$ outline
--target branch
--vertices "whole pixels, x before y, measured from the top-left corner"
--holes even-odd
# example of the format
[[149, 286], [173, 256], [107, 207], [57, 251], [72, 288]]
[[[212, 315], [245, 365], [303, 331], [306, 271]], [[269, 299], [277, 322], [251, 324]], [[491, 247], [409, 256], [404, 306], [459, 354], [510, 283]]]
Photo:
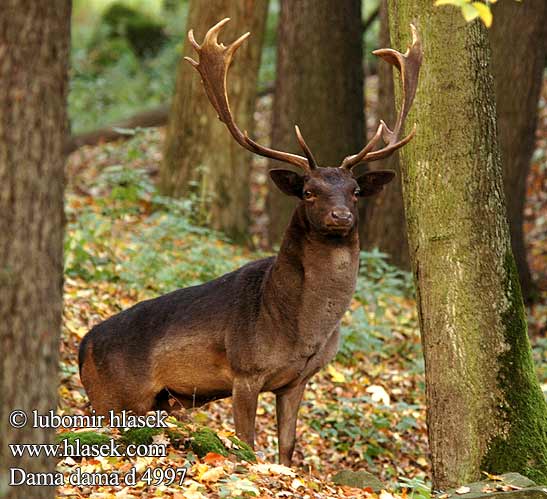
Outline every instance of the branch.
[[[163, 104], [148, 110], [142, 111], [124, 120], [87, 132], [71, 136], [68, 141], [65, 150], [68, 155], [84, 145], [92, 146], [117, 140], [127, 140], [132, 136], [115, 130], [118, 129], [127, 129], [157, 127], [167, 125], [171, 104]], [[268, 84], [264, 89], [257, 93], [257, 97], [262, 97], [273, 92], [274, 87], [273, 84]]]

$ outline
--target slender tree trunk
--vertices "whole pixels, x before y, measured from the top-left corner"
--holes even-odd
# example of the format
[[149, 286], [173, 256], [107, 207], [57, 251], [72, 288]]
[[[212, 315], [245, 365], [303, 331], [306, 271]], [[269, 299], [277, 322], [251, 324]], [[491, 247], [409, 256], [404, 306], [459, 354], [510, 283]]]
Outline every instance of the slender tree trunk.
[[546, 46], [541, 42], [547, 38], [547, 2], [543, 0], [528, 0], [525, 2], [503, 1], [493, 6], [494, 22], [489, 32], [492, 49], [492, 64], [496, 85], [498, 126], [503, 165], [505, 190], [508, 216], [511, 233], [513, 251], [519, 273], [521, 286], [525, 300], [533, 299], [534, 290], [527, 259], [523, 231], [523, 212], [526, 193], [526, 180], [535, 144], [535, 132], [537, 121], [537, 109], [545, 64]]
[[[346, 0], [337, 3], [334, 9], [331, 0], [282, 0], [278, 32], [278, 48], [276, 82], [273, 117], [272, 146], [278, 149], [302, 154], [295, 139], [294, 124], [298, 125], [318, 162], [323, 166], [337, 166], [344, 157], [361, 149], [364, 141], [364, 133], [361, 0]], [[278, 192], [272, 184], [266, 201], [270, 220], [269, 234], [271, 243], [279, 242], [286, 227], [295, 202]], [[272, 161], [270, 167], [285, 167], [285, 165]]]
[[67, 94], [67, 72], [71, 9], [69, 0], [38, 2], [27, 0], [9, 0], [3, 3], [0, 15], [0, 180], [0, 352], [0, 410], [2, 423], [0, 427], [0, 496], [10, 498], [53, 498], [56, 490], [51, 487], [8, 487], [9, 469], [15, 467], [31, 472], [54, 471], [55, 460], [43, 458], [14, 458], [9, 451], [8, 443], [46, 443], [52, 440], [52, 429], [32, 428], [31, 422], [19, 430], [8, 424], [8, 416], [15, 409], [24, 410], [29, 416], [34, 409], [43, 414], [56, 408], [58, 381], [58, 351], [62, 303], [62, 272], [64, 157], [63, 152], [67, 134], [66, 100]]
[[[161, 187], [164, 193], [175, 196], [188, 196], [192, 193], [210, 197], [208, 211], [212, 226], [225, 232], [237, 241], [246, 238], [249, 224], [249, 178], [251, 155], [235, 142], [217, 116], [208, 100], [196, 71], [182, 58], [178, 70], [176, 88], [171, 110], [164, 150], [164, 159], [161, 169]], [[231, 21], [220, 34], [220, 41], [232, 42], [247, 30], [253, 34], [239, 49], [229, 73], [228, 90], [233, 115], [240, 128], [252, 134], [257, 81], [268, 0], [211, 0], [207, 2], [191, 0], [187, 23], [188, 29], [193, 28], [196, 38], [200, 43], [209, 28], [225, 17], [230, 17]], [[196, 58], [190, 43], [185, 39], [183, 55]]]
[[[391, 169], [397, 172], [397, 178], [385, 187], [383, 191], [360, 205], [360, 239], [363, 248], [368, 249], [378, 248], [389, 256], [390, 262], [399, 267], [406, 269], [410, 268], [402, 192], [398, 152], [388, 158], [370, 165], [374, 169]], [[379, 91], [378, 100], [378, 118], [384, 120], [390, 126], [394, 125], [396, 118], [394, 99], [393, 68], [387, 63], [380, 61], [378, 65]], [[380, 7], [380, 32], [379, 47], [391, 47], [389, 29], [387, 0], [381, 0]]]
[[506, 220], [501, 161], [496, 133], [494, 83], [489, 70], [489, 46], [485, 28], [477, 21], [467, 25], [458, 9], [451, 7], [434, 7], [430, 0], [395, 0], [390, 3], [390, 26], [394, 47], [404, 47], [409, 41], [409, 22], [415, 23], [423, 39], [424, 63], [414, 107], [407, 121], [418, 124], [417, 136], [401, 153], [405, 207], [408, 227], [410, 255], [415, 279], [426, 370], [427, 417], [435, 488], [444, 488], [479, 479], [481, 470], [493, 472], [516, 471], [547, 484], [547, 406], [534, 371], [521, 293]]

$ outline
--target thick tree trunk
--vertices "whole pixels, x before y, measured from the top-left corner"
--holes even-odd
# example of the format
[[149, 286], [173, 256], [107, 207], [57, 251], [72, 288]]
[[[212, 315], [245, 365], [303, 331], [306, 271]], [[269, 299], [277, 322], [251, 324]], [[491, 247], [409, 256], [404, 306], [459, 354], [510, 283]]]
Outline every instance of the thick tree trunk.
[[[337, 166], [345, 156], [356, 152], [363, 147], [364, 133], [361, 0], [344, 0], [334, 8], [330, 0], [282, 0], [278, 32], [278, 43], [276, 85], [274, 101], [272, 141], [273, 148], [302, 154], [295, 137], [294, 124], [298, 124], [318, 163], [323, 166]], [[295, 202], [279, 192], [270, 184], [267, 205], [270, 221], [269, 234], [271, 243], [279, 242], [286, 227]], [[271, 161], [271, 167], [286, 167], [282, 163]]]
[[[169, 120], [161, 170], [161, 187], [164, 193], [175, 196], [189, 196], [192, 192], [210, 197], [208, 213], [212, 226], [225, 232], [234, 239], [239, 240], [246, 238], [249, 224], [249, 178], [251, 154], [243, 149], [230, 135], [224, 124], [217, 119], [216, 113], [207, 98], [198, 74], [186, 61], [181, 60], [178, 70], [176, 88]], [[191, 0], [187, 23], [188, 29], [193, 28], [196, 39], [200, 43], [209, 28], [225, 17], [232, 18], [220, 35], [220, 41], [232, 42], [247, 30], [253, 34], [239, 49], [230, 70], [228, 81], [228, 91], [233, 115], [240, 128], [252, 134], [257, 81], [268, 0], [212, 0], [207, 2]], [[183, 55], [196, 57], [189, 43], [185, 39]]]
[[[368, 250], [378, 248], [389, 256], [389, 261], [400, 268], [406, 269], [410, 268], [402, 193], [398, 153], [396, 151], [392, 156], [382, 161], [377, 162], [371, 165], [371, 169], [391, 169], [397, 172], [397, 178], [385, 187], [382, 192], [370, 198], [360, 205], [360, 238], [362, 247]], [[393, 67], [381, 60], [378, 64], [379, 91], [378, 100], [378, 118], [383, 120], [392, 127], [396, 119], [394, 100]], [[379, 47], [391, 47], [389, 29], [387, 0], [381, 0], [380, 11], [380, 32]]]
[[496, 85], [498, 126], [503, 166], [507, 210], [511, 234], [513, 251], [518, 268], [523, 295], [527, 301], [533, 298], [534, 290], [527, 259], [523, 231], [523, 211], [526, 192], [526, 180], [535, 143], [535, 132], [537, 121], [537, 110], [545, 63], [545, 43], [541, 42], [547, 38], [547, 2], [543, 0], [528, 0], [525, 2], [503, 1], [493, 6], [494, 22], [489, 32], [492, 49], [492, 64]]
[[395, 0], [390, 3], [390, 27], [394, 47], [404, 47], [409, 41], [409, 22], [416, 23], [423, 39], [424, 61], [416, 101], [407, 122], [418, 124], [417, 136], [401, 153], [403, 188], [409, 236], [409, 250], [415, 278], [426, 371], [427, 418], [435, 487], [444, 488], [479, 479], [481, 469], [493, 472], [517, 471], [547, 484], [547, 406], [535, 375], [518, 277], [511, 249], [508, 225], [506, 220], [501, 161], [496, 136], [494, 83], [489, 71], [489, 47], [485, 28], [477, 20], [467, 26], [459, 10], [452, 7], [434, 7], [430, 0]]
[[20, 429], [8, 425], [8, 415], [16, 408], [30, 415], [33, 410], [43, 413], [56, 408], [59, 333], [61, 328], [64, 158], [67, 124], [66, 110], [68, 53], [70, 32], [70, 0], [39, 2], [28, 0], [9, 0], [3, 3], [0, 15], [0, 180], [0, 352], [0, 421], [0, 447], [1, 465], [0, 496], [10, 498], [53, 498], [56, 490], [51, 487], [8, 487], [9, 469], [15, 467], [31, 472], [54, 471], [55, 460], [41, 458], [13, 458], [8, 443], [46, 443], [53, 439], [52, 429], [33, 428], [30, 422]]
[[[506, 201], [512, 241], [512, 246], [519, 273], [521, 286], [525, 300], [533, 299], [534, 290], [526, 255], [526, 249], [523, 234], [523, 212], [527, 176], [534, 145], [534, 133], [537, 119], [537, 108], [544, 67], [546, 44], [538, 41], [547, 39], [547, 4], [542, 0], [533, 0], [521, 4], [509, 1], [500, 2], [492, 6], [496, 20], [489, 32], [492, 47], [493, 69], [496, 84], [498, 125], [503, 164]], [[361, 240], [366, 249], [377, 247], [389, 255], [392, 262], [402, 268], [408, 268], [408, 249], [404, 227], [404, 211], [399, 183], [393, 182], [381, 193], [361, 208]], [[392, 69], [384, 64], [379, 64], [379, 116], [393, 117], [393, 86], [391, 82]], [[389, 46], [389, 36], [387, 14], [382, 6], [381, 15], [381, 35], [380, 46]], [[398, 158], [396, 154], [378, 166], [398, 170]]]

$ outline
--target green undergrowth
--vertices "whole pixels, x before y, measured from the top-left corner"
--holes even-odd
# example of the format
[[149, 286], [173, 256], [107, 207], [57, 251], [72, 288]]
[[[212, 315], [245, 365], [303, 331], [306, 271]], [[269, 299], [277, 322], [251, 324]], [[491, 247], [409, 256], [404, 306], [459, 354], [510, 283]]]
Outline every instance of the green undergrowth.
[[[156, 2], [137, 1], [77, 0], [74, 6], [72, 29], [69, 112], [73, 133], [79, 133], [113, 123], [145, 109], [169, 102], [173, 95], [177, 70], [187, 29], [186, 20], [189, 0]], [[275, 80], [277, 26], [280, 10], [279, 0], [270, 0], [258, 79], [258, 91], [270, 88]], [[377, 58], [370, 53], [372, 47], [377, 48], [379, 22], [377, 18], [363, 38], [364, 56], [368, 66], [376, 67]], [[373, 0], [363, 5], [363, 18], [367, 20], [377, 7], [377, 0]], [[112, 11], [118, 15], [113, 20]]]
[[415, 370], [423, 370], [419, 344], [415, 342], [390, 342], [396, 337], [403, 339], [407, 336], [414, 336], [417, 326], [416, 317], [409, 313], [409, 300], [413, 299], [414, 291], [411, 274], [401, 270], [388, 263], [388, 255], [376, 250], [368, 252], [364, 251], [360, 252], [360, 267], [354, 299], [363, 306], [353, 309], [350, 320], [343, 321], [341, 331], [341, 344], [337, 360], [351, 363], [356, 352], [365, 352], [384, 359], [396, 355], [413, 360]]
[[198, 224], [200, 204], [191, 199], [179, 200], [164, 197], [159, 195], [144, 169], [114, 165], [104, 169], [88, 188], [95, 194], [83, 204], [78, 198], [69, 196], [66, 210], [68, 222], [65, 241], [65, 272], [68, 276], [81, 278], [87, 281], [103, 281], [113, 282], [155, 295], [210, 280], [236, 268], [255, 256], [244, 248], [231, 244], [227, 238]]
[[[110, 124], [157, 105], [169, 103], [174, 91], [177, 70], [187, 29], [186, 24], [188, 0], [174, 2], [170, 8], [146, 9], [146, 4], [139, 5], [134, 2], [103, 2], [104, 6], [77, 1], [72, 23], [70, 89], [68, 101], [72, 132], [79, 133]], [[266, 28], [259, 78], [259, 90], [271, 86], [275, 78], [275, 67], [276, 51], [275, 45], [279, 4], [272, 0]], [[116, 14], [114, 22], [112, 12]]]

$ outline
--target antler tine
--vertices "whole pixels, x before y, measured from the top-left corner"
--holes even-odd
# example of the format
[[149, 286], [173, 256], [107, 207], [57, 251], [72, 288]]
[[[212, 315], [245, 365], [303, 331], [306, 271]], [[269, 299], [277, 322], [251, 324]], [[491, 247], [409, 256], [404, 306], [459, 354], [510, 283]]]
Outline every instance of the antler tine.
[[306, 143], [297, 124], [295, 126], [295, 130], [298, 141], [307, 158], [310, 169], [317, 169], [317, 164], [311, 151], [309, 147]]
[[[385, 158], [406, 144], [414, 137], [416, 130], [415, 123], [411, 132], [401, 140], [400, 133], [415, 96], [418, 80], [419, 72], [423, 57], [421, 43], [415, 26], [411, 24], [412, 43], [404, 54], [392, 49], [380, 49], [372, 52], [398, 69], [401, 75], [403, 96], [401, 108], [393, 132], [382, 120], [375, 135], [367, 145], [358, 153], [344, 158], [340, 168], [351, 169], [361, 162], [370, 162]], [[374, 152], [373, 149], [379, 141], [381, 136], [386, 146]]]
[[189, 41], [199, 55], [199, 63], [189, 57], [184, 58], [200, 73], [207, 96], [217, 112], [219, 119], [225, 124], [236, 141], [246, 149], [256, 154], [288, 163], [308, 171], [316, 166], [312, 166], [313, 157], [307, 146], [304, 150], [308, 159], [301, 156], [269, 148], [261, 145], [249, 138], [246, 131], [242, 132], [235, 122], [229, 104], [226, 86], [228, 70], [236, 51], [251, 33], [246, 33], [227, 46], [217, 42], [219, 32], [230, 19], [226, 17], [208, 30], [201, 45], [197, 43], [194, 37], [193, 30], [189, 30], [188, 37]]

